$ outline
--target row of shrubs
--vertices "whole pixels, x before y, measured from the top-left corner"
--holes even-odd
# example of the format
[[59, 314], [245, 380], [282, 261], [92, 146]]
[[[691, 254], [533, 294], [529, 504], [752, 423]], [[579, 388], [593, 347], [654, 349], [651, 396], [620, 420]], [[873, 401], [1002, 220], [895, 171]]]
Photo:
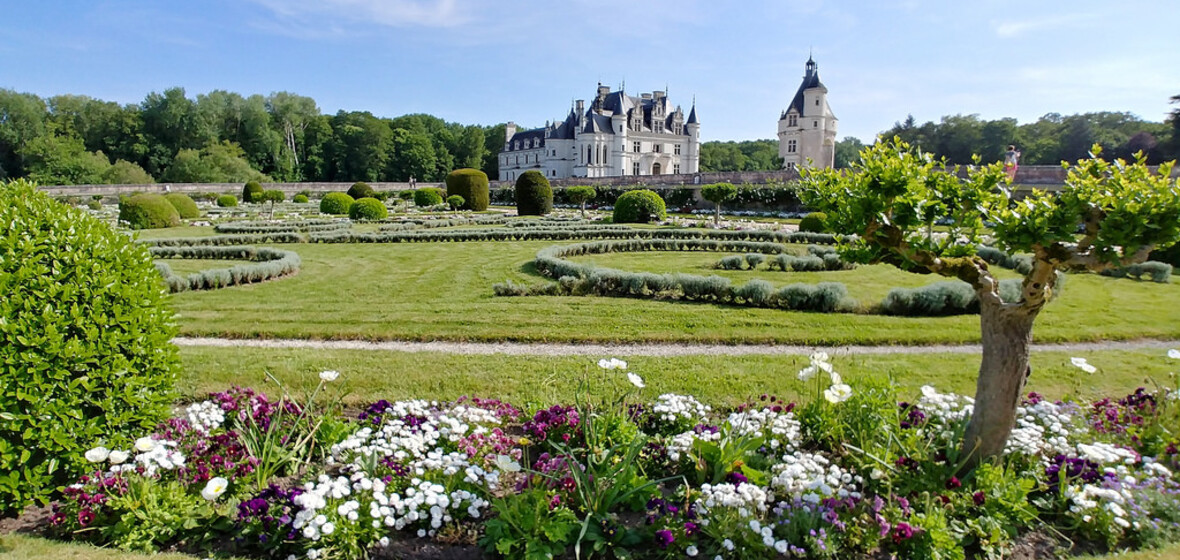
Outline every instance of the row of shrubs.
[[500, 215], [487, 215], [485, 216], [459, 217], [440, 219], [404, 219], [382, 225], [378, 231], [402, 231], [416, 229], [427, 229], [462, 226], [467, 225], [493, 225], [507, 223], [507, 217]]
[[774, 255], [770, 257], [759, 253], [751, 253], [724, 257], [717, 262], [715, 267], [724, 270], [753, 270], [759, 267], [763, 262], [767, 262], [767, 269], [772, 271], [777, 270], [783, 271], [808, 272], [850, 270], [855, 268], [855, 264], [844, 262], [833, 248], [811, 245], [807, 247], [809, 254], [805, 255], [798, 255], [783, 253]]
[[351, 222], [326, 219], [308, 219], [304, 220], [293, 220], [277, 224], [269, 223], [243, 222], [227, 222], [214, 225], [215, 232], [222, 234], [245, 234], [320, 231], [329, 231], [339, 229], [347, 229], [351, 226]]
[[672, 274], [634, 273], [606, 268], [593, 268], [584, 276], [561, 276], [554, 282], [532, 285], [523, 285], [508, 281], [492, 286], [496, 296], [562, 295], [651, 298], [669, 300], [679, 300], [774, 308], [799, 311], [831, 312], [855, 310], [857, 303], [848, 297], [846, 286], [840, 283], [792, 284], [775, 290], [771, 283], [756, 279], [735, 287], [728, 278], [677, 273]]
[[234, 235], [225, 235], [198, 237], [185, 237], [137, 240], [138, 244], [157, 247], [213, 246], [249, 245], [271, 243], [303, 243], [308, 241], [307, 237], [300, 233], [289, 231], [280, 232]]
[[300, 257], [293, 251], [245, 246], [188, 246], [184, 247], [154, 247], [149, 250], [155, 259], [193, 259], [242, 260], [253, 261], [249, 264], [236, 265], [229, 268], [206, 270], [182, 276], [173, 273], [167, 263], [157, 262], [155, 264], [170, 291], [174, 293], [192, 290], [208, 290], [264, 281], [296, 273], [301, 267]]
[[575, 256], [621, 252], [676, 251], [745, 252], [763, 254], [780, 254], [789, 252], [791, 248], [779, 243], [748, 241], [708, 239], [629, 239], [621, 241], [604, 241], [583, 243], [572, 245], [548, 247], [538, 252], [534, 260], [534, 265], [540, 273], [553, 278], [565, 276], [586, 277], [597, 268], [591, 264], [576, 263], [565, 259]]
[[[798, 190], [796, 184], [775, 184], [757, 185], [745, 183], [736, 186], [736, 194], [729, 204], [738, 207], [766, 207], [797, 211], [803, 207], [797, 194]], [[592, 185], [595, 195], [585, 203], [595, 206], [615, 206], [620, 195], [637, 190], [651, 190], [657, 193], [669, 206], [677, 208], [696, 204], [696, 187], [660, 187], [638, 184], [618, 187]], [[510, 205], [515, 203], [517, 199], [515, 186], [503, 186], [490, 193], [492, 200], [498, 205]], [[574, 187], [552, 189], [555, 204], [574, 205], [579, 204], [569, 196], [569, 189]]]
[[193, 199], [187, 195], [179, 193], [171, 193], [164, 195], [152, 193], [142, 193], [119, 199], [119, 220], [127, 223], [130, 228], [136, 230], [175, 227], [180, 225], [182, 219], [195, 219], [200, 217], [200, 211]]
[[[1116, 268], [1108, 269], [1100, 272], [1101, 275], [1118, 278], [1132, 278], [1138, 280], [1144, 280], [1144, 276], [1157, 283], [1170, 283], [1173, 266], [1168, 263], [1148, 260], [1144, 262]], [[1033, 258], [1029, 255], [1011, 255], [997, 248], [986, 246], [978, 246], [976, 254], [990, 264], [1013, 270], [1023, 275], [1027, 275], [1032, 270]]]
[[729, 231], [725, 230], [675, 229], [624, 229], [618, 230], [595, 227], [572, 229], [523, 229], [501, 228], [477, 228], [462, 230], [390, 232], [370, 234], [347, 232], [313, 234], [308, 237], [311, 242], [326, 243], [366, 243], [499, 241], [602, 239], [661, 239], [686, 241], [711, 239], [737, 241], [757, 241], [769, 243], [808, 243], [835, 244], [836, 237], [829, 234], [821, 234], [756, 230]]
[[[969, 314], [979, 314], [980, 304], [975, 290], [967, 283], [960, 281], [949, 281], [935, 283], [917, 288], [893, 288], [879, 306], [880, 312], [889, 315], [912, 316], [943, 316]], [[999, 294], [1003, 302], [1016, 303], [1021, 299], [1023, 279], [1005, 279], [1000, 281], [998, 288]], [[1051, 299], [1055, 299], [1064, 291], [1067, 274], [1058, 271]]]

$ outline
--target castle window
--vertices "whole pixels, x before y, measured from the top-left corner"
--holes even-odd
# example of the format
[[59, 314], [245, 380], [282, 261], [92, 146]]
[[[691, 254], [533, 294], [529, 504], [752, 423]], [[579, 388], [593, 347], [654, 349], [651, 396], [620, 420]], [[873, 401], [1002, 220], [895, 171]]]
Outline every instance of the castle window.
[[818, 126], [818, 121], [813, 121], [813, 127], [817, 128]]
[[519, 165], [520, 163], [520, 158], [518, 154], [515, 158], [515, 165]]
[[640, 163], [636, 162], [632, 165], [633, 175], [639, 176], [640, 172]]
[[796, 164], [793, 162], [788, 162], [786, 165], [786, 169], [791, 170], [797, 169], [796, 168]]
[[634, 143], [633, 141], [633, 152], [636, 153], [640, 153], [641, 151], [641, 144], [639, 141], [635, 141]]
[[788, 126], [792, 127], [797, 126], [797, 115], [793, 114], [789, 115], [788, 116]]
[[797, 150], [797, 140], [788, 140], [787, 147], [787, 153], [795, 153]]
[[676, 162], [673, 166], [673, 173], [676, 174], [680, 174], [680, 164]]
[[515, 141], [513, 145], [513, 149], [515, 150], [519, 150], [520, 148], [520, 141]]
[[655, 143], [654, 145], [653, 143], [653, 152], [656, 153], [661, 153], [662, 151], [662, 144]]
[[674, 147], [674, 154], [676, 155], [680, 155], [681, 153], [681, 145], [679, 144], [675, 144]]
[[815, 104], [817, 107], [820, 103], [820, 100], [817, 98], [816, 97]]

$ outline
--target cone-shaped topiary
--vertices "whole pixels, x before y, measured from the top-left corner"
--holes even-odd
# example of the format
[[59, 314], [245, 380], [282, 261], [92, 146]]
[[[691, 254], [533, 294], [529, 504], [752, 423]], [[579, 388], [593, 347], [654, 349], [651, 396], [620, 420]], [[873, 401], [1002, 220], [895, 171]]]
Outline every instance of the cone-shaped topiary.
[[259, 202], [255, 198], [262, 193], [264, 189], [258, 181], [250, 181], [244, 184], [242, 199], [242, 202], [249, 203]]
[[234, 195], [228, 194], [217, 196], [216, 201], [217, 207], [235, 207], [239, 204], [237, 199]]
[[[0, 220], [10, 232], [0, 237], [0, 363], [0, 515], [11, 514], [31, 504], [53, 498], [54, 490], [76, 481], [80, 475], [109, 467], [88, 463], [83, 454], [97, 446], [129, 452], [135, 438], [149, 432], [170, 414], [178, 355], [170, 340], [176, 332], [162, 282], [146, 249], [83, 211], [59, 204], [24, 180], [0, 185]], [[153, 195], [174, 214], [175, 210], [160, 195]]]
[[180, 193], [172, 193], [164, 195], [164, 198], [175, 208], [182, 219], [194, 219], [200, 217], [200, 212], [194, 200], [187, 195]]
[[348, 189], [347, 194], [355, 200], [358, 200], [362, 198], [374, 198], [374, 189], [368, 184], [364, 182], [356, 182]]
[[351, 220], [380, 220], [388, 217], [388, 211], [383, 202], [371, 197], [357, 199], [351, 206], [348, 213]]
[[446, 177], [447, 191], [449, 195], [456, 195], [462, 197], [464, 201], [464, 208], [475, 211], [482, 211], [486, 210], [490, 202], [489, 180], [486, 174], [480, 170], [467, 168], [453, 171]]
[[515, 183], [515, 197], [518, 215], [544, 215], [553, 211], [553, 193], [549, 182], [539, 171], [531, 170], [522, 173]]
[[347, 215], [351, 206], [354, 202], [353, 198], [345, 193], [339, 192], [333, 192], [325, 195], [320, 202], [320, 212], [325, 214], [340, 215]]
[[132, 229], [149, 229], [173, 227], [180, 225], [180, 216], [176, 209], [164, 196], [157, 194], [139, 194], [121, 200], [119, 205], [120, 211], [119, 220], [127, 222]]
[[663, 221], [666, 217], [666, 206], [664, 200], [652, 190], [644, 189], [629, 191], [620, 195], [615, 204], [613, 216], [614, 223], [646, 223], [654, 221]]
[[443, 203], [443, 196], [439, 189], [428, 187], [414, 190], [414, 201], [416, 206], [425, 207], [439, 205]]

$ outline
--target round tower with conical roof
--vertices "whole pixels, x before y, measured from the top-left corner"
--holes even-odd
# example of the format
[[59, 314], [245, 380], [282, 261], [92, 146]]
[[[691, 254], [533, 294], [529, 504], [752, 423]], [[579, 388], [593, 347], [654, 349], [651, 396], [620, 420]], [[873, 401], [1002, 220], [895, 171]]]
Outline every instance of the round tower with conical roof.
[[827, 96], [828, 90], [820, 80], [816, 63], [810, 56], [805, 66], [805, 75], [801, 84], [786, 110], [782, 112], [778, 125], [779, 153], [784, 163], [784, 168], [798, 168], [806, 165], [829, 168], [833, 166], [837, 126], [837, 120], [828, 103]]

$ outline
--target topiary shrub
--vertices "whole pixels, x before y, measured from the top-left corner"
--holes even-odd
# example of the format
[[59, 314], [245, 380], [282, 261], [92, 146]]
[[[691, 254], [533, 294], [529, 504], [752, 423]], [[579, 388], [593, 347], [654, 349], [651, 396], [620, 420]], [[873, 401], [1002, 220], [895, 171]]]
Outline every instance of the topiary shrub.
[[800, 220], [799, 226], [799, 231], [804, 232], [822, 233], [827, 231], [827, 214], [820, 212], [813, 212], [808, 214]]
[[348, 215], [350, 206], [354, 203], [354, 199], [346, 193], [338, 192], [333, 192], [325, 195], [320, 202], [320, 212], [325, 214], [338, 215]]
[[461, 196], [464, 201], [464, 208], [475, 211], [483, 211], [488, 208], [490, 201], [489, 181], [487, 175], [480, 170], [467, 168], [453, 171], [446, 177], [447, 194]]
[[451, 195], [446, 198], [446, 202], [451, 209], [456, 211], [460, 209], [464, 206], [465, 202], [464, 197], [457, 195]]
[[157, 194], [138, 194], [121, 200], [119, 205], [120, 211], [119, 220], [127, 222], [132, 229], [149, 229], [173, 227], [180, 225], [180, 216], [176, 209], [164, 196]]
[[256, 181], [250, 181], [245, 184], [243, 189], [242, 202], [251, 203], [257, 202], [256, 197], [260, 195], [264, 190], [260, 183]]
[[518, 215], [545, 215], [553, 211], [553, 193], [549, 182], [539, 171], [531, 170], [522, 173], [515, 183], [515, 198]]
[[396, 193], [397, 198], [408, 202], [414, 199], [415, 191], [411, 190], [403, 190]]
[[308, 203], [309, 199], [307, 195], [303, 194], [296, 194], [292, 200], [294, 203], [303, 204]]
[[416, 206], [425, 207], [439, 205], [443, 203], [443, 197], [439, 189], [427, 187], [418, 189], [414, 193], [414, 201]]
[[666, 207], [662, 198], [654, 191], [643, 189], [630, 191], [623, 194], [616, 200], [613, 217], [613, 223], [645, 223], [664, 220], [666, 216]]
[[[178, 355], [171, 341], [175, 331], [162, 284], [147, 249], [82, 211], [58, 204], [24, 180], [0, 185], [0, 220], [10, 232], [0, 237], [0, 346], [0, 516], [19, 512], [23, 507], [53, 498], [54, 490], [76, 481], [80, 475], [108, 466], [88, 464], [83, 453], [96, 446], [129, 451], [131, 443], [170, 415]], [[154, 195], [174, 213], [174, 209], [160, 195]]]
[[200, 217], [200, 211], [194, 200], [187, 195], [180, 193], [172, 193], [164, 195], [164, 198], [175, 208], [181, 219], [194, 219]]
[[371, 186], [364, 182], [356, 182], [348, 189], [347, 194], [356, 200], [363, 198], [374, 198], [375, 191]]
[[597, 195], [597, 191], [591, 186], [573, 186], [565, 189], [565, 194], [571, 203], [579, 205], [583, 219], [587, 216], [585, 209], [586, 203], [594, 199]]
[[388, 211], [384, 203], [374, 198], [369, 197], [356, 200], [350, 207], [348, 213], [349, 217], [354, 220], [380, 220], [388, 217]]
[[237, 199], [234, 195], [228, 194], [217, 196], [216, 203], [218, 207], [235, 207], [239, 204]]

